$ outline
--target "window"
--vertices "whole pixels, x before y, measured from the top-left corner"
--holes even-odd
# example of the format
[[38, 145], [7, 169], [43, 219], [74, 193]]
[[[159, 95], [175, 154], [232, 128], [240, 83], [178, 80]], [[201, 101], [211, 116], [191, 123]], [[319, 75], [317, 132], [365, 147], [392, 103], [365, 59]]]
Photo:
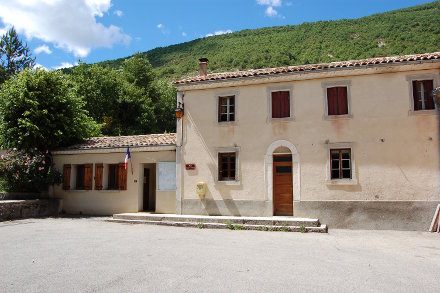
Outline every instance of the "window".
[[80, 165], [76, 166], [76, 189], [79, 190], [83, 190], [84, 188], [84, 169], [84, 165]]
[[[117, 164], [111, 164], [110, 166], [109, 164], [108, 175], [108, 190], [118, 190], [119, 188], [119, 165]], [[125, 170], [125, 165], [124, 168]]]
[[237, 157], [236, 152], [229, 152], [225, 153], [219, 153], [218, 156], [218, 169], [219, 173], [218, 178], [219, 181], [235, 181], [236, 179], [236, 165], [237, 165], [236, 161]]
[[327, 90], [327, 104], [328, 116], [335, 115], [345, 115], [349, 114], [348, 109], [347, 86], [337, 86], [335, 87], [328, 87]]
[[290, 91], [272, 91], [271, 94], [272, 117], [273, 118], [286, 118], [290, 117]]
[[72, 172], [74, 176], [67, 178], [66, 175], [71, 172], [69, 165], [65, 165], [64, 172], [64, 189], [70, 189], [70, 181], [71, 177], [73, 180], [72, 184], [76, 190], [92, 190], [93, 174], [93, 164], [82, 164], [80, 165], [73, 165], [73, 172]]
[[332, 180], [337, 179], [352, 179], [351, 149], [330, 149], [330, 170]]
[[414, 111], [426, 110], [430, 110], [435, 109], [435, 106], [432, 93], [433, 89], [433, 80], [413, 80], [412, 83], [413, 95], [413, 99]]
[[236, 96], [233, 95], [229, 96], [219, 96], [218, 99], [219, 106], [218, 107], [218, 122], [231, 122], [235, 121], [235, 97]]

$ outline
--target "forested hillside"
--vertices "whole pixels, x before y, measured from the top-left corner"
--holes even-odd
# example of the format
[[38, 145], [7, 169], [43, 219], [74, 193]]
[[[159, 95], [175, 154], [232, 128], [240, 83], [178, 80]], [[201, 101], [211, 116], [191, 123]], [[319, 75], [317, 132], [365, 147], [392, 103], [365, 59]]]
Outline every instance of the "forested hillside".
[[[209, 70], [213, 72], [234, 70], [325, 62], [404, 54], [431, 52], [440, 50], [440, 0], [431, 3], [356, 19], [333, 21], [323, 21], [291, 26], [275, 27], [241, 31], [229, 34], [203, 38], [180, 44], [155, 49], [145, 52], [150, 62], [159, 76], [171, 79], [176, 79], [197, 73], [197, 58], [205, 57], [210, 60]], [[119, 68], [125, 58], [100, 63], [115, 68]]]

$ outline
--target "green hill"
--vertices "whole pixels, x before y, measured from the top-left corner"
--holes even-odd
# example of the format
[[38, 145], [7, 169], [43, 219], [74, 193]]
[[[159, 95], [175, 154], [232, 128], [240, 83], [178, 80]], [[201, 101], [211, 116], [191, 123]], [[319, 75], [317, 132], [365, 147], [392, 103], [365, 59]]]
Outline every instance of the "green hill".
[[[195, 75], [198, 69], [197, 59], [204, 56], [210, 60], [209, 68], [210, 72], [238, 70], [267, 67], [316, 63], [384, 56], [440, 51], [440, 0], [431, 3], [369, 16], [357, 19], [330, 21], [322, 21], [291, 26], [274, 27], [240, 31], [229, 34], [198, 39], [188, 42], [164, 47], [156, 48], [145, 53], [160, 77], [171, 79], [178, 79], [188, 75]], [[118, 68], [125, 58], [122, 58], [99, 63], [114, 68]]]

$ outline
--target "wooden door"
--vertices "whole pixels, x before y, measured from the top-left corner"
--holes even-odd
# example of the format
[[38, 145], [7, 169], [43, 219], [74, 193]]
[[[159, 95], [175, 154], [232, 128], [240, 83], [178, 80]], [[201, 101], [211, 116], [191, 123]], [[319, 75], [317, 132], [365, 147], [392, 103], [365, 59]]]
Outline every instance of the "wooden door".
[[273, 211], [274, 215], [279, 216], [293, 216], [293, 199], [292, 166], [292, 157], [289, 153], [289, 155], [274, 155], [273, 158]]
[[144, 211], [148, 211], [151, 210], [150, 205], [150, 171], [148, 168], [144, 168], [144, 173], [143, 192], [143, 209]]

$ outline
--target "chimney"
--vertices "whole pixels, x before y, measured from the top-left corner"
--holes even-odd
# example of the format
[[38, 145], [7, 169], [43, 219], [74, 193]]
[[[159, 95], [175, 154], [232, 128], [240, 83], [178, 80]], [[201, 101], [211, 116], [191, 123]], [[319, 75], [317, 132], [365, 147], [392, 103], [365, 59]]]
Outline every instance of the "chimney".
[[206, 78], [207, 74], [208, 64], [208, 59], [206, 58], [202, 58], [200, 59], [199, 60], [199, 76], [203, 78]]

